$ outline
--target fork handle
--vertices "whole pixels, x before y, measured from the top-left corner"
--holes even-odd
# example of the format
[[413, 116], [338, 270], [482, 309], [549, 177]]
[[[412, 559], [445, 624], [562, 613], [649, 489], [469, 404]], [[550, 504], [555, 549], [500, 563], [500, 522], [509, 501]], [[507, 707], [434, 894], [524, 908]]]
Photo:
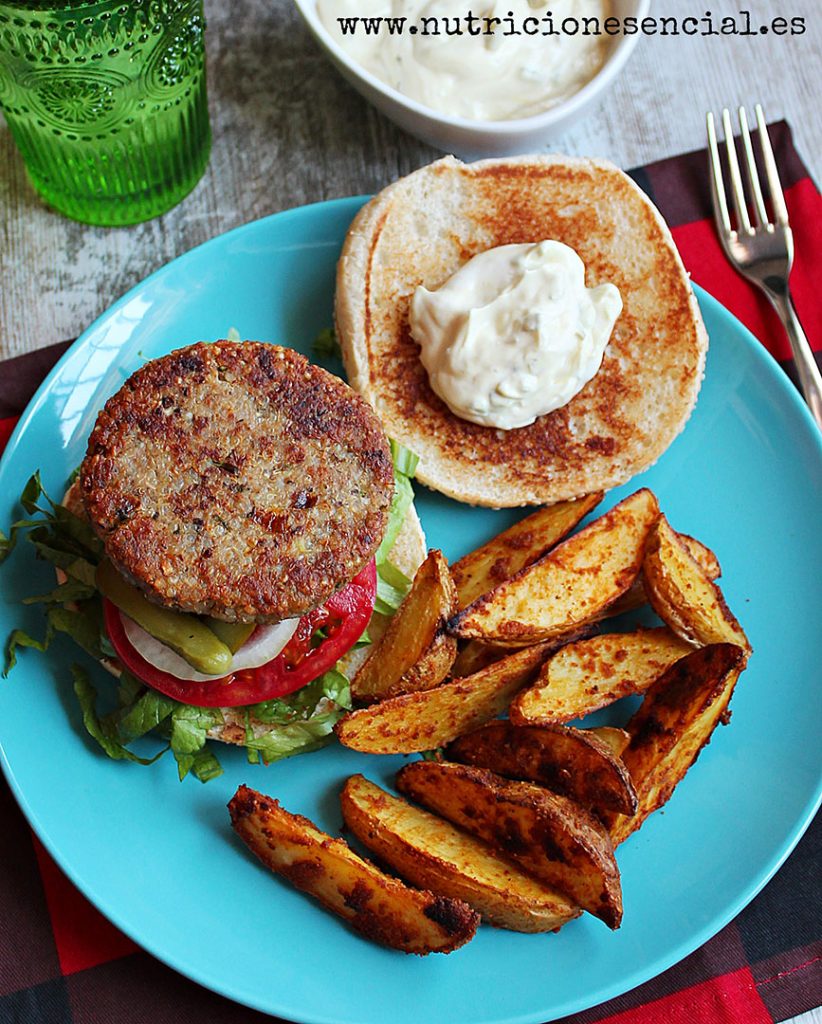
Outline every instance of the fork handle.
[[801, 390], [818, 426], [822, 430], [822, 375], [816, 363], [811, 348], [795, 310], [787, 287], [777, 289], [765, 284], [764, 290], [785, 326], [797, 370]]

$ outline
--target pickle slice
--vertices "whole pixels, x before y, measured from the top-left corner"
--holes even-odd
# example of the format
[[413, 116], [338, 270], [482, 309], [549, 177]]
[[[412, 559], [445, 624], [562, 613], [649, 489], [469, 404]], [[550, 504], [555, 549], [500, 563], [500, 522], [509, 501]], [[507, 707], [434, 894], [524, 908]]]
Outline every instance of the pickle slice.
[[232, 653], [236, 653], [246, 642], [254, 631], [257, 624], [253, 622], [249, 623], [241, 622], [229, 622], [216, 619], [209, 616], [204, 618], [204, 622], [211, 631], [230, 649]]
[[233, 658], [232, 651], [209, 627], [194, 615], [173, 611], [153, 604], [135, 587], [126, 581], [110, 561], [104, 559], [97, 568], [95, 582], [101, 593], [152, 636], [172, 649], [197, 671], [210, 675], [227, 674], [230, 670]]

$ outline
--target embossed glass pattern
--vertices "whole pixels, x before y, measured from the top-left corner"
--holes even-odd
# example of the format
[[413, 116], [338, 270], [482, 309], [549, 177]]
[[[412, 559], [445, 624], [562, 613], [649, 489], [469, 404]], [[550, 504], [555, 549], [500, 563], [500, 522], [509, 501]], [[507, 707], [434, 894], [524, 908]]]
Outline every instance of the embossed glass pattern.
[[192, 189], [206, 168], [210, 146], [205, 73], [203, 0], [137, 0], [89, 3], [74, 1], [29, 2], [0, 0], [0, 105], [36, 188], [53, 207], [74, 219], [101, 225], [124, 225], [146, 220], [170, 209]]

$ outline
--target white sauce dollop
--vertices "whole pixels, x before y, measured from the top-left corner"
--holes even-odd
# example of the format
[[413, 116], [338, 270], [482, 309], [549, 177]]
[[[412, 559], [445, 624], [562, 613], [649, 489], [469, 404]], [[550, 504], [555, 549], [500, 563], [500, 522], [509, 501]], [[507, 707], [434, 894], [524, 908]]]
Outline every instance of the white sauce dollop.
[[519, 428], [568, 403], [598, 371], [612, 331], [623, 305], [618, 288], [609, 282], [590, 289], [585, 286], [585, 266], [575, 251], [564, 243], [549, 240], [536, 243], [500, 246], [474, 256], [435, 291], [419, 286], [410, 300], [410, 332], [421, 348], [421, 358], [433, 390], [457, 416], [482, 425], [504, 429]]
[[[398, 91], [432, 109], [473, 120], [507, 120], [531, 116], [544, 111], [579, 91], [599, 70], [605, 61], [607, 36], [582, 33], [583, 18], [596, 17], [602, 25], [611, 8], [605, 0], [508, 0], [473, 6], [466, 0], [317, 0], [317, 10], [322, 23], [341, 48], [361, 66]], [[383, 22], [378, 32], [367, 34], [361, 21], [355, 33], [343, 34], [337, 18], [406, 17], [404, 32], [391, 34]], [[492, 23], [494, 34], [470, 34], [465, 18], [469, 11], [477, 16], [471, 31], [484, 29], [484, 18], [500, 18], [500, 24]], [[582, 26], [576, 34], [559, 33], [565, 18]], [[440, 35], [425, 34], [422, 18], [436, 18], [428, 31], [438, 27]], [[522, 34], [505, 34], [511, 27]], [[418, 29], [413, 35], [408, 29], [413, 25]], [[558, 34], [542, 34], [550, 29]], [[461, 26], [462, 34], [453, 34]]]

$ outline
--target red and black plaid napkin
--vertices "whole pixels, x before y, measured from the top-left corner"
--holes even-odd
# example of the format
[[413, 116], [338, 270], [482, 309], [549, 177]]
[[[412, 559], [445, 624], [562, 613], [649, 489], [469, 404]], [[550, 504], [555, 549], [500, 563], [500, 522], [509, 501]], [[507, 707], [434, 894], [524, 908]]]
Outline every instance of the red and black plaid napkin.
[[[105, 920], [65, 878], [29, 830], [4, 781], [0, 780], [0, 1002], [0, 1024], [246, 1024], [272, 1019], [229, 1002], [188, 981], [143, 952]], [[650, 982], [606, 1004], [566, 1019], [564, 1024], [773, 1024], [822, 1005], [822, 898], [819, 867], [822, 850], [822, 826], [817, 819], [775, 878], [738, 918], [688, 958]], [[769, 349], [792, 378], [795, 373], [784, 333], [766, 300], [733, 271], [722, 254], [711, 220], [706, 153], [701, 151], [647, 165], [631, 173], [665, 215], [692, 277], [735, 313]], [[814, 291], [817, 254], [822, 250], [822, 198], [794, 148], [789, 127], [783, 121], [770, 128], [797, 245], [792, 283], [795, 305], [819, 360], [822, 347], [822, 302]], [[4, 362], [0, 376], [0, 446], [5, 443], [20, 413], [67, 343]]]

